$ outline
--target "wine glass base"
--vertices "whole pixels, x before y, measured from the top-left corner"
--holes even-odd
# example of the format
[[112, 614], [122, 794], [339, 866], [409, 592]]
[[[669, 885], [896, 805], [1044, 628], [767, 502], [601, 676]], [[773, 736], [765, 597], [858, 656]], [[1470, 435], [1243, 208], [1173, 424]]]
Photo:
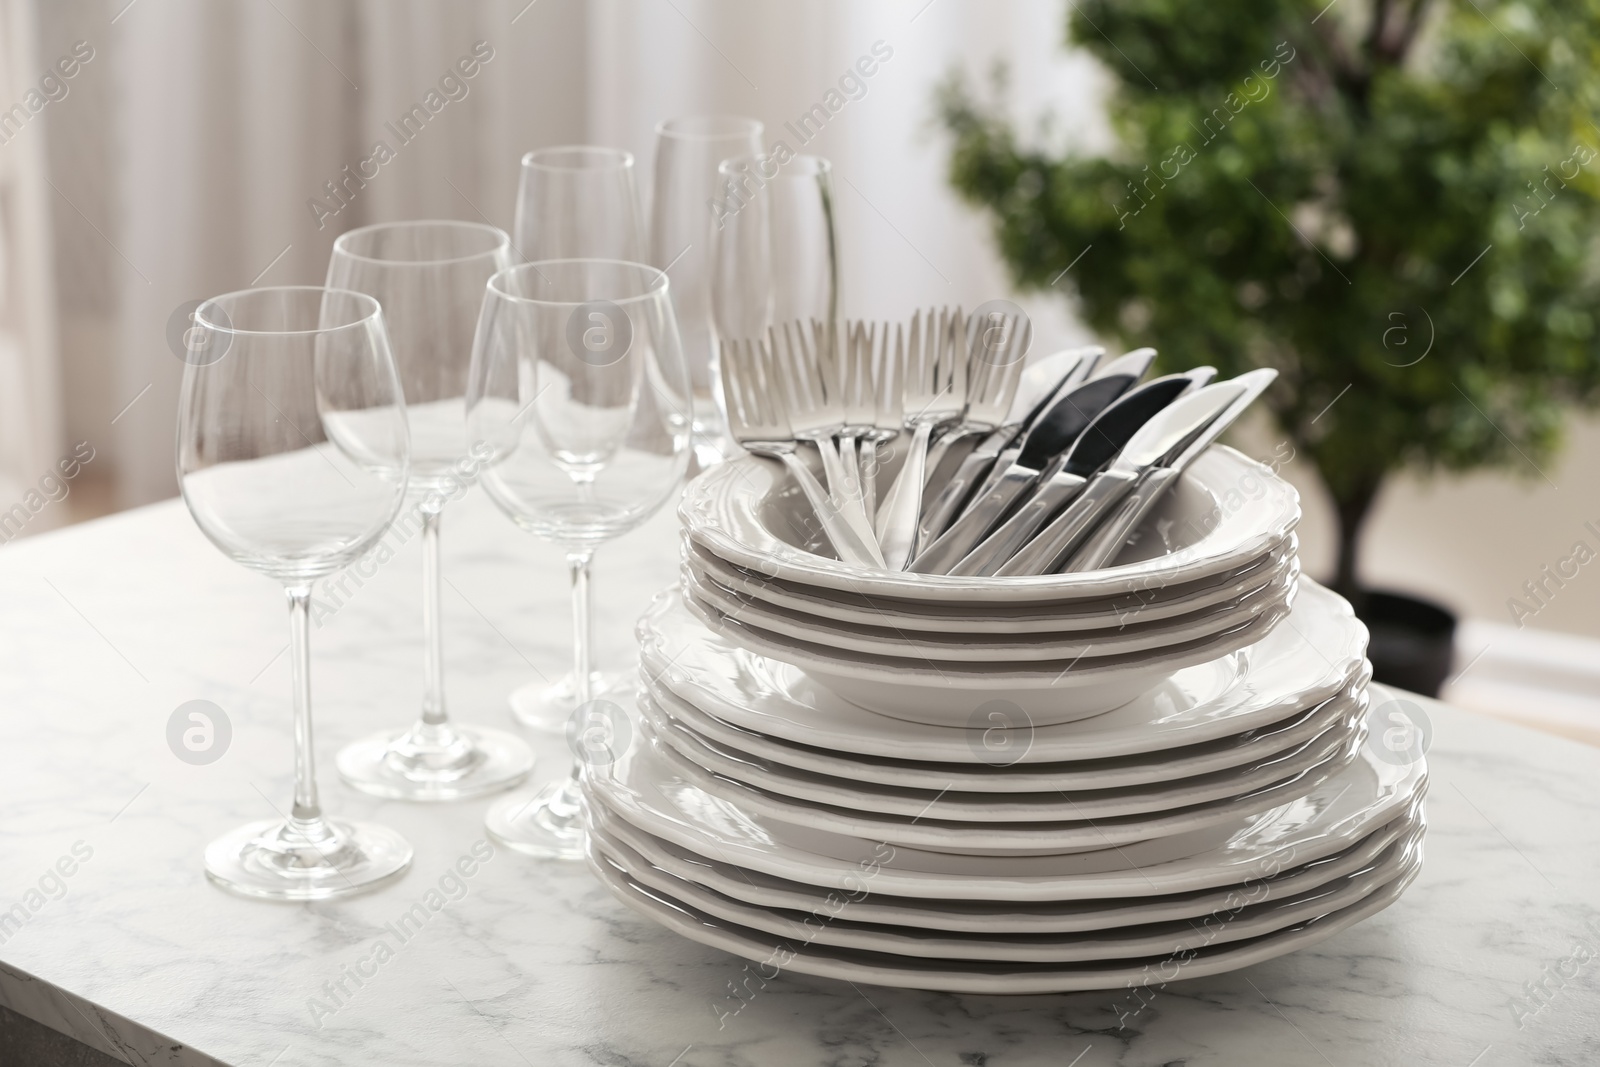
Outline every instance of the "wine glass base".
[[292, 821], [268, 820], [247, 824], [213, 841], [204, 852], [207, 878], [226, 890], [249, 898], [282, 901], [324, 900], [374, 890], [400, 877], [410, 865], [413, 848], [401, 834], [386, 827], [362, 822], [318, 821], [301, 826]]
[[[510, 694], [509, 701], [514, 719], [524, 727], [542, 733], [562, 735], [579, 706], [573, 676], [570, 672], [555, 684], [536, 682], [519, 687]], [[595, 671], [590, 674], [591, 700], [614, 696], [629, 689], [634, 683], [634, 676], [627, 672]]]
[[450, 801], [480, 796], [514, 787], [526, 779], [534, 763], [534, 754], [527, 744], [509, 732], [474, 726], [428, 726], [420, 724], [401, 734], [387, 732], [367, 736], [341, 749], [336, 758], [337, 771], [345, 783], [372, 796], [413, 801]]
[[518, 794], [498, 801], [489, 810], [485, 819], [486, 831], [495, 842], [521, 854], [549, 859], [581, 860], [585, 858], [586, 833], [583, 824], [580, 804], [568, 803], [567, 782], [559, 781], [548, 785], [533, 795]]

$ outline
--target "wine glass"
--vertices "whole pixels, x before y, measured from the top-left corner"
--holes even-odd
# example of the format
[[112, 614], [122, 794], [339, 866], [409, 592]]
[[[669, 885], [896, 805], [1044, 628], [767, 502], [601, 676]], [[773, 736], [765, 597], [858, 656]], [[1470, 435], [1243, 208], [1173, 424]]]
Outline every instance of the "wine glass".
[[711, 250], [711, 296], [715, 335], [722, 339], [765, 338], [769, 326], [793, 322], [835, 322], [837, 307], [837, 256], [830, 161], [817, 156], [793, 156], [780, 166], [775, 157], [755, 155], [728, 159], [719, 164], [718, 213], [713, 223]]
[[591, 258], [638, 261], [643, 258], [644, 239], [634, 175], [634, 156], [623, 150], [598, 146], [577, 145], [552, 147], [531, 151], [523, 155], [513, 231], [515, 250], [527, 261], [573, 258]]
[[[565, 547], [571, 577], [577, 710], [571, 724], [580, 730], [601, 704], [588, 689], [590, 670], [589, 573], [594, 547], [639, 525], [677, 493], [687, 469], [692, 417], [689, 379], [663, 272], [638, 263], [576, 259], [534, 262], [504, 271], [491, 280], [477, 329], [467, 403], [469, 438], [490, 457], [480, 479], [491, 499], [521, 528]], [[512, 849], [545, 857], [581, 858], [583, 849], [577, 764], [571, 775], [532, 796], [513, 795], [494, 804], [485, 821], [491, 836]]]
[[[579, 258], [639, 261], [643, 258], [644, 237], [634, 179], [634, 158], [630, 152], [599, 146], [562, 146], [532, 151], [523, 156], [514, 228], [515, 247], [525, 261]], [[569, 674], [552, 684], [539, 680], [519, 687], [508, 697], [514, 718], [525, 727], [545, 732], [561, 732], [580, 702], [574, 678]], [[632, 685], [630, 673], [593, 671], [589, 680], [589, 700], [620, 691]]]
[[335, 762], [342, 780], [366, 793], [396, 799], [445, 802], [513, 787], [528, 775], [534, 760], [529, 745], [509, 732], [449, 721], [444, 690], [441, 598], [440, 526], [444, 507], [473, 484], [483, 460], [467, 448], [464, 398], [476, 319], [489, 278], [512, 262], [509, 237], [493, 226], [457, 221], [410, 221], [369, 226], [346, 232], [335, 241], [326, 284], [369, 294], [381, 301], [412, 428], [411, 484], [417, 501], [402, 521], [421, 525], [423, 562], [424, 689], [419, 718], [409, 729], [384, 731], [355, 741], [340, 751]]
[[711, 466], [736, 450], [727, 433], [715, 352], [712, 340], [709, 289], [711, 227], [721, 208], [717, 202], [719, 164], [725, 159], [759, 154], [762, 150], [763, 125], [755, 119], [737, 116], [693, 116], [662, 121], [656, 128], [649, 257], [652, 264], [672, 274], [672, 300], [680, 325], [696, 398], [695, 454], [699, 466]]
[[275, 900], [320, 900], [375, 887], [401, 874], [410, 863], [412, 848], [400, 834], [381, 826], [326, 819], [319, 805], [311, 730], [309, 608], [313, 582], [345, 568], [374, 546], [392, 523], [405, 497], [411, 449], [404, 400], [378, 302], [366, 294], [311, 287], [250, 289], [212, 298], [198, 306], [188, 333], [177, 430], [177, 473], [182, 496], [201, 531], [230, 559], [283, 583], [289, 601], [295, 760], [295, 794], [287, 817], [248, 824], [210, 843], [204, 858], [209, 878], [242, 895]]

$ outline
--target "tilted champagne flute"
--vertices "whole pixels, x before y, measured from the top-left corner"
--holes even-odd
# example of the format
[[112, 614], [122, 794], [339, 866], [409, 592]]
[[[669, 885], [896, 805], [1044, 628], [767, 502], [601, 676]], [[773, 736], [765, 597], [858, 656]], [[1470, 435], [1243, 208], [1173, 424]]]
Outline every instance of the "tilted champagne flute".
[[534, 759], [528, 745], [510, 732], [449, 721], [443, 680], [442, 591], [440, 531], [443, 509], [475, 481], [483, 459], [467, 448], [464, 396], [477, 316], [489, 278], [512, 262], [509, 237], [491, 225], [434, 220], [378, 224], [349, 231], [336, 240], [327, 274], [329, 285], [368, 293], [381, 302], [412, 427], [411, 486], [420, 496], [407, 520], [421, 525], [423, 562], [424, 690], [419, 718], [409, 729], [372, 734], [341, 749], [336, 762], [342, 780], [364, 792], [396, 799], [445, 802], [513, 787], [528, 775]]
[[[634, 158], [630, 152], [602, 146], [571, 145], [532, 150], [523, 157], [513, 232], [514, 248], [523, 261], [587, 258], [638, 262], [644, 258], [645, 237], [634, 177]], [[508, 697], [514, 718], [525, 727], [546, 732], [562, 732], [579, 703], [575, 681], [569, 674], [552, 683], [539, 679], [518, 687]], [[632, 672], [593, 671], [589, 680], [589, 699], [595, 699], [633, 686]]]
[[[566, 260], [529, 263], [500, 273], [490, 283], [477, 328], [468, 398], [468, 428], [472, 445], [490, 457], [480, 480], [491, 499], [522, 529], [566, 547], [572, 585], [575, 673], [580, 701], [569, 726], [569, 740], [622, 725], [623, 710], [588, 693], [590, 631], [589, 572], [595, 547], [641, 524], [680, 490], [688, 464], [692, 418], [690, 381], [663, 272], [641, 264], [618, 261]], [[492, 806], [485, 822], [492, 837], [516, 851], [553, 858], [581, 858], [584, 849], [577, 764], [572, 774], [534, 795], [513, 794]], [[573, 746], [589, 759], [599, 758], [594, 746]]]
[[376, 887], [404, 872], [413, 852], [403, 836], [382, 826], [325, 819], [318, 800], [311, 722], [309, 609], [313, 583], [355, 562], [388, 531], [405, 498], [410, 446], [404, 401], [378, 302], [368, 295], [328, 288], [257, 288], [216, 297], [199, 305], [188, 333], [177, 429], [177, 474], [183, 499], [202, 532], [230, 559], [282, 583], [289, 600], [295, 761], [294, 801], [285, 817], [245, 825], [212, 842], [204, 853], [207, 876], [229, 890], [255, 898], [302, 901], [329, 898]]

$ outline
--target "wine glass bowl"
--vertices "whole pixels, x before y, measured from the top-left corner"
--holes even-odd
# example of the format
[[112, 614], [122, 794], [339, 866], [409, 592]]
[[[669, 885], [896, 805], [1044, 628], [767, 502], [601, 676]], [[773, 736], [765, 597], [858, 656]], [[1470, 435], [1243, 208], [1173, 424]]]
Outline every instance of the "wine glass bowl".
[[226, 294], [200, 304], [189, 332], [177, 427], [176, 468], [182, 498], [203, 534], [231, 559], [283, 584], [290, 606], [295, 752], [295, 796], [287, 816], [244, 825], [209, 844], [205, 856], [207, 877], [232, 892], [261, 899], [305, 901], [330, 898], [380, 886], [405, 872], [413, 851], [401, 835], [381, 826], [325, 819], [318, 799], [311, 728], [309, 614], [312, 582], [348, 566], [376, 544], [396, 517], [407, 490], [410, 445], [404, 401], [378, 302], [369, 295], [330, 289], [285, 286]]
[[468, 447], [464, 400], [474, 332], [487, 280], [512, 262], [510, 237], [491, 225], [445, 220], [422, 220], [371, 225], [346, 232], [335, 241], [327, 272], [328, 284], [369, 294], [381, 301], [410, 420], [412, 443], [412, 485], [419, 497], [414, 507], [422, 528], [424, 651], [424, 687], [419, 718], [409, 729], [368, 735], [340, 751], [336, 764], [343, 780], [366, 793], [396, 799], [439, 801], [462, 799], [512, 787], [528, 775], [534, 758], [526, 743], [508, 732], [453, 722], [448, 715], [443, 677], [441, 530], [443, 510], [475, 473], [481, 458]]
[[[663, 272], [636, 262], [579, 259], [528, 263], [503, 272], [491, 280], [477, 331], [468, 401], [468, 436], [488, 458], [480, 479], [489, 498], [522, 529], [566, 547], [573, 590], [574, 670], [568, 683], [544, 691], [545, 718], [586, 713], [597, 694], [589, 661], [589, 567], [595, 547], [641, 524], [676, 494], [687, 470], [693, 414], [689, 377]], [[491, 835], [511, 849], [557, 859], [582, 857], [576, 773], [531, 798], [512, 795], [491, 808], [486, 821]]]

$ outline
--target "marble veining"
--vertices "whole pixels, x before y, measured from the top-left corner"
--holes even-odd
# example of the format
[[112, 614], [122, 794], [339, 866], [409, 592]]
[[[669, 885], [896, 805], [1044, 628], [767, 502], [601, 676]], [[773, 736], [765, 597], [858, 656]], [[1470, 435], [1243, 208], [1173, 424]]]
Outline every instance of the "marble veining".
[[[519, 1064], [768, 1067], [787, 1064], [1114, 1067], [1286, 1064], [1590, 1065], [1600, 1060], [1600, 751], [1426, 702], [1433, 729], [1425, 870], [1398, 905], [1316, 947], [1228, 975], [1180, 982], [1137, 998], [1126, 991], [1059, 996], [973, 997], [894, 990], [791, 975], [762, 983], [744, 961], [681, 939], [616, 904], [581, 866], [555, 867], [496, 851], [468, 877], [448, 877], [481, 840], [485, 801], [423, 807], [363, 797], [337, 783], [330, 762], [340, 744], [413, 715], [421, 686], [418, 544], [411, 542], [367, 580], [328, 600], [312, 638], [324, 802], [335, 815], [383, 820], [407, 834], [417, 850], [413, 868], [399, 883], [368, 896], [319, 905], [269, 905], [232, 898], [205, 882], [200, 851], [215, 834], [285, 804], [290, 776], [285, 610], [277, 589], [226, 560], [200, 536], [179, 504], [167, 503], [0, 548], [0, 711], [7, 741], [0, 781], [0, 913], [24, 902], [28, 921], [0, 933], [0, 1003], [133, 1064], [301, 1067]], [[447, 512], [445, 613], [450, 706], [462, 719], [507, 725], [506, 693], [521, 682], [562, 671], [570, 637], [561, 553], [515, 530], [474, 491]], [[632, 621], [677, 572], [678, 534], [671, 510], [597, 556], [597, 631], [601, 661], [632, 659]], [[176, 705], [198, 697], [221, 705], [234, 727], [229, 752], [209, 766], [185, 765], [166, 748], [165, 725]], [[567, 754], [559, 738], [538, 738], [542, 774], [555, 774]], [[430, 918], [399, 931], [398, 919], [419, 902]], [[71, 876], [50, 877], [79, 844]]]

